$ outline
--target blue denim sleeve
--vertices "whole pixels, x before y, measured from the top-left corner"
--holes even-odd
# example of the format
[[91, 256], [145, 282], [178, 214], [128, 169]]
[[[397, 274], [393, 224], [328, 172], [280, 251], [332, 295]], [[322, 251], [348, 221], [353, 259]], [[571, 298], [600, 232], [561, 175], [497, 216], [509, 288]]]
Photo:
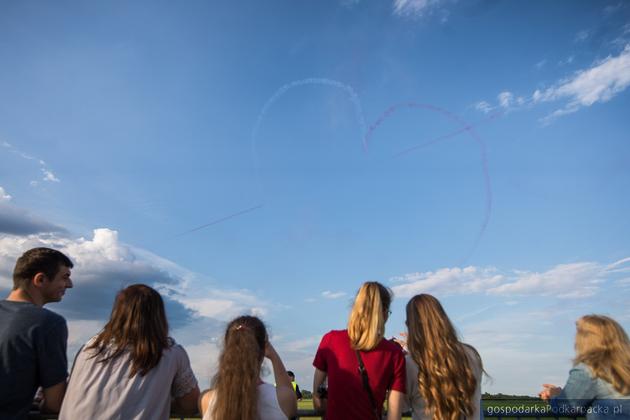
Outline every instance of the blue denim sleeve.
[[576, 365], [570, 372], [567, 382], [559, 395], [551, 399], [550, 402], [552, 409], [583, 409], [589, 406], [596, 396], [596, 383], [585, 365]]

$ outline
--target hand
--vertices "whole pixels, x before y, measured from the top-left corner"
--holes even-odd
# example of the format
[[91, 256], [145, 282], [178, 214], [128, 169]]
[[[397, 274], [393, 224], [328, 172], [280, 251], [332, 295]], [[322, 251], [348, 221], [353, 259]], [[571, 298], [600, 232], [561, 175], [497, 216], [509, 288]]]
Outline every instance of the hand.
[[562, 388], [556, 386], [551, 384], [543, 384], [543, 390], [539, 393], [539, 397], [544, 400], [547, 400], [556, 396], [559, 395], [562, 390]]
[[275, 349], [269, 341], [266, 341], [265, 346], [265, 352], [264, 356], [269, 359], [272, 360], [275, 358], [279, 358], [278, 354]]
[[313, 393], [312, 399], [314, 410], [320, 412], [318, 411], [322, 411], [322, 402], [318, 395], [315, 393]]
[[405, 332], [400, 332], [399, 335], [400, 338], [394, 337], [391, 340], [400, 346], [405, 354], [409, 353], [408, 352], [407, 345], [407, 333]]

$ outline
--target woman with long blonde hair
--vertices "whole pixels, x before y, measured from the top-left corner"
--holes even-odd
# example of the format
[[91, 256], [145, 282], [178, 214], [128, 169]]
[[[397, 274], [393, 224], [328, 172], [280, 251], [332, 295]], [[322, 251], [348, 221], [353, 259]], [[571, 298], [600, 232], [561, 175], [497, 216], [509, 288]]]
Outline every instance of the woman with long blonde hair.
[[624, 329], [612, 318], [601, 315], [586, 315], [576, 321], [576, 331], [575, 346], [576, 356], [565, 387], [561, 388], [550, 384], [544, 384], [540, 396], [546, 400], [550, 400], [553, 409], [562, 410], [566, 413], [585, 414], [588, 419], [592, 418], [613, 416], [619, 418], [630, 418], [630, 341]]
[[439, 301], [433, 295], [421, 294], [413, 297], [408, 303], [406, 308], [408, 333], [407, 338], [408, 354], [406, 358], [407, 374], [407, 402], [411, 409], [414, 420], [425, 419], [451, 420], [480, 418], [481, 380], [483, 370], [481, 358], [476, 350], [471, 346], [461, 342], [458, 337], [455, 329]]
[[384, 402], [387, 395], [388, 407], [387, 420], [400, 419], [402, 398], [405, 391], [405, 369], [403, 352], [399, 345], [384, 338], [385, 324], [388, 318], [392, 296], [390, 291], [378, 282], [367, 282], [362, 285], [357, 294], [350, 315], [347, 330], [333, 330], [324, 335], [317, 351], [313, 364], [315, 368], [313, 401], [315, 409], [323, 410], [325, 403], [323, 398], [316, 392], [324, 382], [328, 381], [326, 412], [326, 420], [367, 419], [380, 419]]
[[[204, 392], [200, 401], [200, 410], [203, 415], [203, 420], [284, 420], [295, 415], [297, 411], [297, 401], [291, 382], [280, 357], [269, 341], [264, 323], [259, 318], [252, 316], [240, 316], [229, 323], [226, 330], [223, 349], [219, 359], [218, 371], [212, 381], [211, 389]], [[276, 386], [265, 383], [260, 379], [261, 365], [265, 357], [271, 361], [275, 378]]]

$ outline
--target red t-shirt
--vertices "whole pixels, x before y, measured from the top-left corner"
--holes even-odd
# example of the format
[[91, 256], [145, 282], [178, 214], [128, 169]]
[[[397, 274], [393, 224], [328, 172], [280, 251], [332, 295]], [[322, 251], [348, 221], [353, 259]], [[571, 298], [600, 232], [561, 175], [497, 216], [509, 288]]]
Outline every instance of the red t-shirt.
[[[328, 381], [328, 402], [326, 414], [326, 420], [368, 420], [374, 418], [373, 410], [367, 392], [364, 388], [355, 351], [351, 347], [347, 330], [333, 330], [323, 336], [316, 354], [313, 364], [316, 368], [327, 373]], [[360, 352], [369, 379], [369, 383], [380, 413], [388, 389], [406, 393], [405, 361], [402, 349], [398, 345], [383, 338], [376, 348], [367, 352]]]

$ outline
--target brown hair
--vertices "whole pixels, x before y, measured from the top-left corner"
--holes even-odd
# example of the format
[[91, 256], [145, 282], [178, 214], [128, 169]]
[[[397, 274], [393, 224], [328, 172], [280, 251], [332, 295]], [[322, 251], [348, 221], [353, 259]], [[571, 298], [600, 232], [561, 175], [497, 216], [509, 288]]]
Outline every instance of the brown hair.
[[408, 333], [407, 342], [409, 354], [418, 366], [418, 385], [420, 394], [426, 402], [427, 414], [432, 413], [433, 418], [440, 420], [455, 420], [465, 416], [473, 416], [474, 404], [473, 397], [478, 383], [473, 373], [470, 357], [467, 354], [466, 347], [470, 347], [479, 358], [475, 349], [459, 341], [454, 327], [439, 301], [433, 295], [421, 294], [413, 297], [406, 306]]
[[630, 395], [630, 342], [624, 329], [613, 319], [602, 315], [585, 315], [576, 322], [577, 329], [575, 346], [576, 352], [575, 364], [583, 363], [590, 367], [595, 377], [599, 378], [611, 384], [616, 391], [623, 395]]
[[37, 273], [44, 273], [50, 282], [57, 274], [61, 265], [72, 268], [73, 264], [67, 256], [59, 251], [50, 248], [40, 247], [31, 249], [27, 251], [17, 259], [13, 274], [13, 290], [20, 288], [26, 288], [32, 279]]
[[219, 358], [218, 373], [213, 377], [212, 386], [214, 393], [214, 404], [212, 408], [212, 418], [226, 420], [257, 419], [258, 388], [260, 368], [265, 352], [267, 333], [264, 323], [258, 318], [253, 316], [240, 316], [229, 323], [226, 330], [223, 350]]
[[362, 285], [357, 294], [352, 308], [348, 324], [348, 333], [353, 349], [358, 350], [369, 351], [376, 347], [384, 336], [385, 324], [392, 298], [391, 291], [381, 284], [377, 282], [367, 282]]
[[101, 356], [99, 362], [103, 363], [116, 358], [129, 350], [132, 367], [129, 376], [131, 378], [138, 373], [143, 377], [159, 363], [164, 350], [172, 345], [172, 341], [168, 336], [168, 324], [162, 298], [156, 290], [144, 284], [137, 284], [126, 287], [118, 293], [115, 300], [110, 319], [91, 345], [86, 349], [96, 349], [96, 353], [92, 357]]

